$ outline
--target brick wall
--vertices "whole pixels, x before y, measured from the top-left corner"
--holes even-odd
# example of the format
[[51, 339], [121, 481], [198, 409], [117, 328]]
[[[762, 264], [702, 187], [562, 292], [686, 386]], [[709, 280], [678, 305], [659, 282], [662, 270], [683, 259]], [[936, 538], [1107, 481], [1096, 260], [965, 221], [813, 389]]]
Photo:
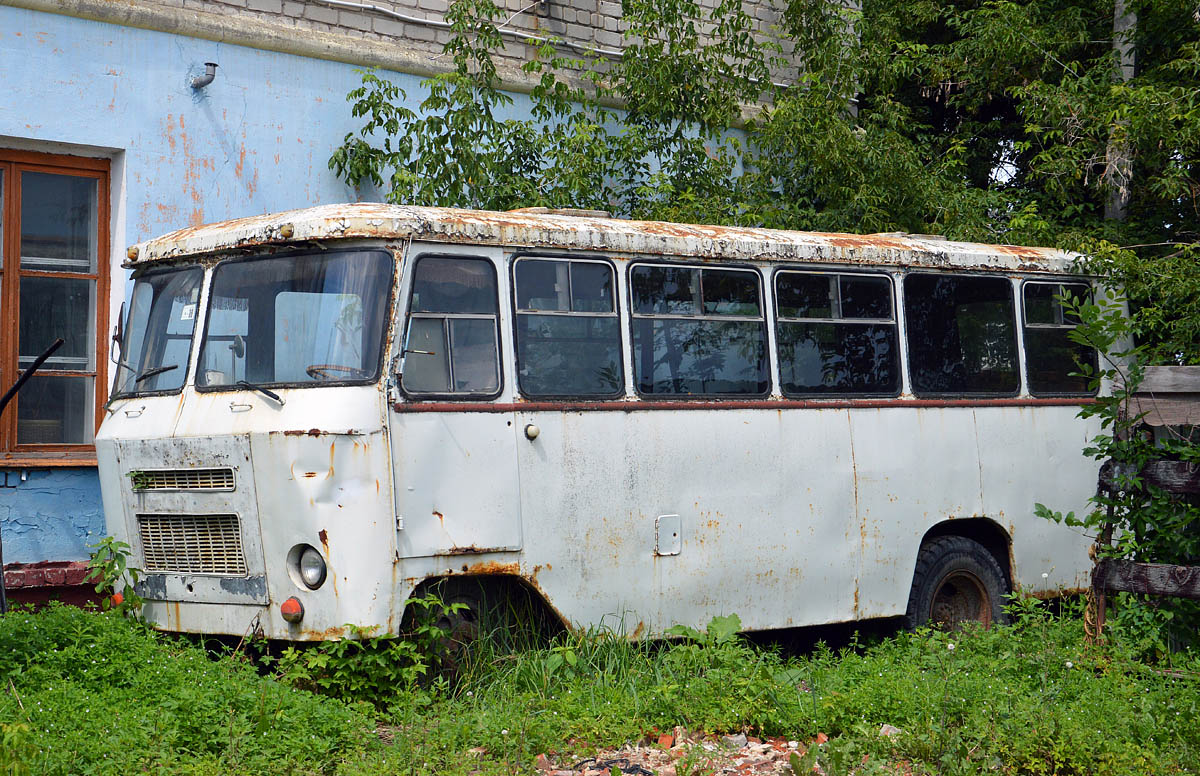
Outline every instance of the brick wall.
[[[449, 69], [450, 63], [441, 50], [451, 35], [443, 26], [448, 0], [350, 0], [354, 7], [331, 0], [134, 0], [128, 4], [159, 10], [182, 9], [207, 17], [220, 16], [227, 27], [242, 28], [242, 39], [256, 27], [285, 33], [289, 30], [344, 42], [403, 47], [403, 56], [425, 73]], [[532, 56], [532, 43], [521, 39], [521, 35], [552, 36], [566, 43], [567, 55], [579, 55], [588, 48], [616, 55], [625, 43], [621, 4], [618, 0], [497, 0], [506, 11], [502, 18], [506, 47], [496, 62], [507, 83], [526, 80], [519, 67]], [[769, 37], [780, 14], [772, 0], [745, 0], [747, 10], [756, 20], [762, 37]], [[712, 7], [716, 0], [700, 0], [704, 6]], [[786, 71], [778, 76], [785, 79], [790, 75]]]

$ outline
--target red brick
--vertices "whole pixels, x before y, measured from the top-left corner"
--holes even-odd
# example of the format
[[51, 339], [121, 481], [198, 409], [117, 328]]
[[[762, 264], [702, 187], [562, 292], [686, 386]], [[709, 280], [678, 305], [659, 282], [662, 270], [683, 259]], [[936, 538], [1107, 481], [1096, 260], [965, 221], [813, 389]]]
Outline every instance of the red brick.
[[76, 562], [67, 567], [65, 584], [70, 585], [78, 585], [85, 584], [85, 578], [88, 573], [88, 569], [86, 565], [82, 563]]

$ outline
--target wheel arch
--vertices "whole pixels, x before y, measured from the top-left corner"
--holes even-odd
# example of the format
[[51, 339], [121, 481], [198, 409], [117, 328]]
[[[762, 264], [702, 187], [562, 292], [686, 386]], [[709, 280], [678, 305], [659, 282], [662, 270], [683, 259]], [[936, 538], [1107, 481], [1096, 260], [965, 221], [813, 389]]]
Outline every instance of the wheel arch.
[[945, 536], [959, 536], [975, 541], [981, 545], [993, 556], [1003, 572], [1009, 590], [1014, 589], [1014, 577], [1012, 543], [1012, 537], [1001, 524], [987, 517], [973, 517], [948, 519], [934, 525], [922, 536], [918, 548], [923, 547], [931, 540]]
[[[464, 596], [476, 597], [480, 600], [512, 605], [514, 610], [528, 615], [537, 626], [545, 628], [550, 632], [570, 629], [569, 623], [549, 601], [541, 590], [527, 578], [516, 574], [501, 573], [497, 574], [458, 574], [429, 576], [422, 580], [410, 593], [409, 599], [435, 594], [446, 600]], [[412, 608], [406, 605], [404, 615], [405, 623], [412, 615]]]

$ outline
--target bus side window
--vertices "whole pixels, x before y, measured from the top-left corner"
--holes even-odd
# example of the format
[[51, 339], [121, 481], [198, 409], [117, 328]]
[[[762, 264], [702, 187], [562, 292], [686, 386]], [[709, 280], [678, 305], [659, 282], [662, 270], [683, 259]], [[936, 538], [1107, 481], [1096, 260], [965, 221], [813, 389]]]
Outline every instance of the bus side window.
[[619, 322], [616, 309], [614, 274], [611, 266], [601, 262], [520, 258], [514, 265], [516, 312], [516, 346], [520, 389], [526, 396], [616, 396], [623, 391]]
[[1012, 283], [1006, 278], [955, 275], [911, 274], [904, 279], [906, 327], [913, 388], [915, 394], [1015, 394], [1019, 389], [1014, 309]]
[[884, 276], [784, 271], [775, 275], [778, 310], [778, 342], [782, 392], [786, 395], [853, 394], [894, 395], [901, 389], [896, 327], [890, 278]]
[[493, 395], [499, 390], [498, 309], [496, 278], [492, 264], [485, 259], [428, 256], [419, 258], [414, 269], [408, 327], [402, 368], [401, 385], [406, 392], [420, 394]]
[[1024, 337], [1026, 356], [1027, 378], [1030, 392], [1036, 394], [1089, 394], [1088, 378], [1071, 375], [1080, 370], [1076, 361], [1091, 365], [1093, 374], [1097, 366], [1097, 355], [1094, 348], [1072, 342], [1067, 334], [1080, 322], [1059, 301], [1068, 297], [1077, 301], [1090, 301], [1091, 287], [1082, 283], [1054, 283], [1029, 281], [1023, 285]]
[[640, 395], [765, 395], [769, 389], [765, 319], [763, 315], [758, 273], [751, 271], [636, 264], [630, 272], [634, 374]]

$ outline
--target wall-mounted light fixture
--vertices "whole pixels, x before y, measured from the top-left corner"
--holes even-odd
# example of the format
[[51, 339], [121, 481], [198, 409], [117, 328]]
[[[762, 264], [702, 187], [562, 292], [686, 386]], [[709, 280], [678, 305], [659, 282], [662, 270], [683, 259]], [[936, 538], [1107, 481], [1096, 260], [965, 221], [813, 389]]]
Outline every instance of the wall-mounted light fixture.
[[204, 74], [195, 76], [191, 79], [190, 84], [193, 89], [201, 89], [212, 83], [215, 77], [218, 64], [213, 62], [206, 62]]

